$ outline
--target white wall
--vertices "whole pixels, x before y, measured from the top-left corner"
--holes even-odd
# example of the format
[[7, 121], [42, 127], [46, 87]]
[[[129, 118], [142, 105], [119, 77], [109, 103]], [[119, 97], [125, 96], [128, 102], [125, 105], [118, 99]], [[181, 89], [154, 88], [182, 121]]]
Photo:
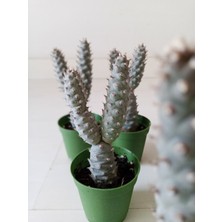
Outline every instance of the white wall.
[[[181, 36], [190, 41], [194, 41], [194, 0], [29, 0], [29, 78], [53, 77], [50, 65], [50, 53], [53, 47], [58, 47], [63, 51], [67, 58], [71, 59], [75, 57], [77, 46], [80, 40], [86, 37], [91, 44], [94, 60], [95, 58], [95, 77], [101, 77], [105, 75], [102, 72], [108, 71], [106, 58], [110, 50], [115, 47], [131, 56], [134, 48], [140, 43], [144, 43], [147, 47], [149, 52], [151, 70], [156, 62], [151, 58], [161, 51], [164, 46], [177, 36]], [[152, 70], [147, 75], [147, 76], [153, 76]], [[44, 69], [48, 69], [45, 74]]]

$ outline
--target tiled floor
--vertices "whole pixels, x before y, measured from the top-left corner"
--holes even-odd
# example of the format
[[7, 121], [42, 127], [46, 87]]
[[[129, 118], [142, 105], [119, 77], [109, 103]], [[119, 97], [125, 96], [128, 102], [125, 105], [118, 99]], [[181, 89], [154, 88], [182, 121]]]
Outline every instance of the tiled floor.
[[[62, 93], [58, 89], [57, 81], [53, 79], [35, 80], [30, 78], [29, 83], [29, 222], [86, 222], [87, 220], [84, 214], [78, 193], [69, 170], [70, 165], [70, 161], [67, 157], [60, 133], [57, 126], [57, 119], [68, 112]], [[152, 137], [155, 133], [155, 127], [152, 127], [148, 136], [146, 143], [141, 165], [141, 171], [137, 182], [135, 186], [128, 215], [124, 222], [154, 222], [155, 220], [152, 214], [152, 210], [155, 206], [153, 194], [150, 188], [156, 179], [155, 168], [152, 164], [156, 157], [155, 145]], [[154, 97], [152, 90], [152, 84], [157, 80], [154, 78], [144, 78], [136, 92], [138, 100], [139, 109], [139, 113], [147, 117], [151, 120], [153, 126], [158, 122], [156, 108], [153, 104]], [[92, 111], [97, 113], [101, 113], [107, 80], [103, 79], [93, 79], [93, 86], [90, 98], [89, 105]]]

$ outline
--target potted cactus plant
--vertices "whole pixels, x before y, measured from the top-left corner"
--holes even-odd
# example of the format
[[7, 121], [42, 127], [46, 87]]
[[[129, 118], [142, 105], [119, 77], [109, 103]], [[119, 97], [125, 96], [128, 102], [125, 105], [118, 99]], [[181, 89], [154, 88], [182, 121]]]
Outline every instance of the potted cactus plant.
[[[102, 114], [101, 125], [97, 124], [92, 113], [88, 110], [86, 96], [83, 92], [83, 87], [79, 73], [75, 70], [68, 70], [64, 77], [64, 91], [67, 104], [70, 108], [72, 114], [71, 117], [80, 136], [83, 140], [92, 145], [89, 149], [82, 152], [72, 161], [71, 168], [71, 172], [80, 195], [85, 213], [89, 221], [94, 222], [100, 222], [123, 221], [127, 214], [134, 186], [136, 182], [140, 167], [139, 161], [133, 153], [126, 149], [112, 146], [112, 142], [117, 138], [124, 124], [128, 101], [128, 95], [130, 90], [129, 85], [129, 74], [128, 61], [125, 56], [119, 55], [115, 60], [108, 84], [106, 100]], [[109, 212], [115, 212], [111, 217]]]
[[[129, 69], [129, 85], [130, 89], [129, 94], [129, 100], [127, 108], [126, 117], [125, 122], [122, 128], [122, 131], [117, 139], [113, 143], [113, 145], [125, 147], [135, 153], [139, 160], [141, 160], [143, 152], [147, 134], [149, 131], [151, 123], [149, 119], [144, 116], [139, 115], [137, 108], [137, 101], [135, 93], [135, 89], [137, 88], [141, 81], [145, 67], [146, 57], [147, 51], [145, 46], [141, 43], [134, 51], [133, 57]], [[115, 49], [110, 52], [109, 58], [110, 64], [110, 70], [114, 69], [113, 68], [113, 63], [120, 53], [120, 52]]]
[[158, 180], [155, 191], [156, 205], [157, 203], [156, 216], [158, 221], [171, 222], [195, 222], [195, 206], [194, 202], [195, 190], [194, 182], [195, 160], [195, 135], [194, 126], [195, 104], [195, 50], [184, 41], [180, 40], [173, 43], [168, 49], [165, 55], [161, 57], [161, 66], [162, 82], [159, 88], [159, 95], [161, 107], [159, 113], [161, 124], [161, 133], [157, 143], [157, 147], [159, 155], [158, 174]]
[[[75, 129], [75, 125], [70, 116], [72, 116], [72, 112], [63, 116], [58, 120], [58, 125], [63, 138], [67, 154], [72, 161], [76, 156], [79, 153], [83, 150], [88, 148], [90, 145], [85, 142], [79, 135]], [[80, 42], [79, 49], [77, 52], [77, 70], [78, 70], [81, 83], [83, 86], [83, 91], [87, 100], [88, 100], [91, 91], [92, 75], [92, 66], [91, 51], [89, 42], [85, 39]], [[61, 50], [56, 48], [52, 50], [51, 56], [56, 76], [59, 83], [59, 87], [61, 91], [64, 91], [64, 76], [68, 69], [68, 66], [64, 56]], [[101, 119], [98, 114], [94, 114], [95, 117], [98, 123]]]

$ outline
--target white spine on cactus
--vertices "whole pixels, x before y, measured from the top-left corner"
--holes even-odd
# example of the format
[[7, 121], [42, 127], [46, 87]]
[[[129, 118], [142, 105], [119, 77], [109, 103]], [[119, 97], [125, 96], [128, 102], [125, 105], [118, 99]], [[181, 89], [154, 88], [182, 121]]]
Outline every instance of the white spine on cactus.
[[64, 80], [63, 82], [64, 74], [67, 70], [67, 62], [66, 62], [63, 54], [60, 50], [55, 48], [55, 50], [54, 48], [51, 54], [51, 56], [53, 63], [54, 68], [56, 75], [57, 79], [60, 85], [60, 87], [63, 91]]
[[158, 221], [173, 222], [195, 222], [194, 187], [195, 150], [194, 114], [195, 110], [195, 68], [194, 66], [195, 50], [187, 45], [185, 42], [179, 42], [171, 47], [163, 59], [162, 69], [163, 75], [163, 81], [160, 90], [160, 99], [162, 106], [160, 109], [161, 133], [157, 146], [160, 162], [158, 168], [158, 181], [156, 189], [157, 217]]
[[94, 117], [92, 113], [90, 112], [89, 111], [87, 106], [86, 105], [86, 99], [83, 90], [78, 72], [74, 70], [68, 70], [65, 76], [64, 77], [64, 89], [68, 106], [70, 107], [76, 128], [76, 129], [79, 133], [80, 137], [88, 143], [91, 144], [97, 144], [100, 142], [101, 138], [100, 129], [96, 122]]
[[111, 72], [111, 77], [109, 80], [108, 84], [106, 102], [104, 106], [102, 123], [101, 124], [103, 142], [104, 141], [111, 144], [118, 136], [124, 123], [128, 100], [129, 91], [128, 66], [128, 61], [125, 56], [119, 55], [114, 63], [113, 68]]
[[80, 44], [79, 49], [77, 53], [77, 69], [81, 77], [85, 91], [86, 97], [88, 100], [89, 95], [90, 95], [92, 79], [92, 63], [91, 54], [90, 45], [87, 40], [84, 40], [80, 42]]

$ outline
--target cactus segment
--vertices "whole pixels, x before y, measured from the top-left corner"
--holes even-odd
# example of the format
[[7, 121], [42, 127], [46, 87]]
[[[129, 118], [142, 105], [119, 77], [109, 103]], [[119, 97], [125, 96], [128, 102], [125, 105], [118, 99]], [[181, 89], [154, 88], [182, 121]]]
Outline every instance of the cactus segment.
[[136, 97], [134, 93], [135, 88], [138, 87], [138, 86], [141, 81], [145, 67], [146, 57], [147, 51], [144, 45], [142, 44], [138, 46], [138, 47], [134, 52], [131, 64], [129, 71], [129, 83], [131, 90], [130, 89], [129, 101], [127, 109], [126, 119], [122, 130], [130, 132], [131, 131], [135, 131], [138, 129], [139, 125], [137, 121], [138, 117], [137, 104]]
[[[52, 57], [53, 64], [57, 79], [60, 85], [59, 87], [63, 92], [64, 90], [64, 76], [67, 70], [68, 70], [67, 63], [63, 54], [60, 50], [55, 48], [52, 52], [51, 55], [51, 59]], [[70, 122], [73, 128], [74, 129], [75, 129], [75, 125], [72, 117], [73, 115], [71, 111], [70, 114]]]
[[146, 57], [147, 51], [144, 45], [142, 44], [138, 46], [139, 47], [135, 49], [132, 60], [131, 65], [129, 72], [130, 82], [130, 87], [133, 89], [135, 89], [139, 84], [142, 78], [145, 67]]
[[87, 100], [89, 96], [90, 95], [92, 79], [92, 63], [90, 45], [87, 40], [84, 40], [80, 42], [80, 44], [79, 49], [77, 53], [77, 69], [79, 73], [82, 80], [85, 91], [86, 96]]
[[103, 186], [109, 184], [115, 183], [115, 181], [117, 177], [117, 165], [115, 160], [114, 151], [110, 144], [104, 143], [105, 142], [100, 142], [99, 144], [91, 146], [89, 164], [90, 162], [90, 165], [89, 169], [90, 169], [93, 180], [97, 183], [98, 186]]
[[115, 49], [114, 49], [110, 52], [109, 56], [110, 68], [111, 71], [113, 69], [113, 65], [115, 62], [117, 58], [120, 54], [120, 52]]
[[157, 144], [160, 162], [158, 168], [158, 176], [157, 189], [158, 191], [155, 196], [157, 205], [157, 219], [167, 222], [175, 222], [179, 221], [190, 222], [195, 222], [195, 208], [194, 201], [195, 189], [194, 185], [195, 157], [195, 133], [194, 126], [195, 104], [195, 69], [194, 65], [195, 55], [195, 50], [184, 42], [180, 41], [170, 47], [162, 59], [162, 71], [163, 81], [159, 91], [159, 96], [161, 105], [159, 113], [161, 124], [161, 134]]
[[123, 126], [122, 131], [128, 131], [126, 132], [132, 131], [132, 132], [137, 130], [139, 126], [138, 121], [138, 115], [137, 106], [136, 97], [132, 89], [131, 88], [129, 95], [129, 100], [127, 108], [126, 116], [124, 125]]
[[86, 101], [81, 84], [80, 78], [78, 72], [74, 70], [68, 70], [65, 76], [64, 77], [64, 90], [66, 98], [67, 104], [70, 108], [72, 113], [71, 117], [73, 118], [73, 122], [75, 123], [76, 129], [79, 133], [80, 137], [82, 137], [87, 143], [92, 144], [97, 144], [101, 141], [100, 129], [96, 122], [95, 118], [91, 112], [89, 112], [88, 108], [86, 105]]
[[68, 69], [67, 66], [67, 62], [66, 62], [63, 54], [60, 50], [55, 48], [55, 50], [54, 48], [51, 54], [51, 56], [53, 63], [54, 68], [56, 75], [57, 79], [60, 85], [60, 87], [63, 91], [64, 80], [63, 82], [64, 74], [67, 70]]
[[113, 65], [113, 68], [111, 72], [111, 77], [109, 80], [108, 84], [106, 102], [104, 106], [102, 124], [101, 123], [102, 135], [103, 141], [110, 144], [117, 138], [119, 134], [124, 123], [126, 110], [127, 109], [129, 89], [128, 80], [128, 61], [125, 56], [119, 56]]

